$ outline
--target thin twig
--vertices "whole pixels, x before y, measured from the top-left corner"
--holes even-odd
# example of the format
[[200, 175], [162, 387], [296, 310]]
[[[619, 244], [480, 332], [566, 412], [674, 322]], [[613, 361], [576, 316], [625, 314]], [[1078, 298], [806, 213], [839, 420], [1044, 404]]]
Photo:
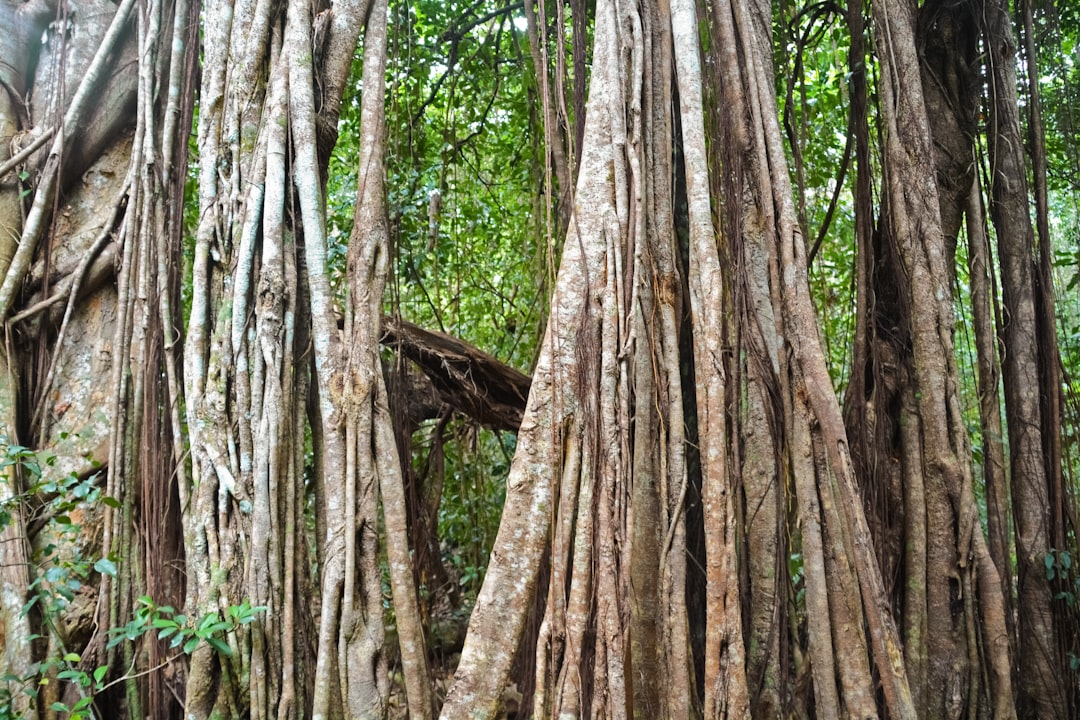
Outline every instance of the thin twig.
[[131, 679], [136, 679], [154, 672], [163, 668], [175, 661], [186, 653], [179, 652], [178, 653], [166, 659], [157, 665], [134, 674], [130, 674], [130, 670], [122, 676], [104, 685], [98, 690], [96, 694], [101, 694], [113, 686]]
[[4, 176], [15, 168], [24, 161], [51, 138], [55, 133], [56, 129], [55, 126], [47, 129], [38, 137], [33, 140], [30, 144], [11, 157], [0, 166], [0, 177]]

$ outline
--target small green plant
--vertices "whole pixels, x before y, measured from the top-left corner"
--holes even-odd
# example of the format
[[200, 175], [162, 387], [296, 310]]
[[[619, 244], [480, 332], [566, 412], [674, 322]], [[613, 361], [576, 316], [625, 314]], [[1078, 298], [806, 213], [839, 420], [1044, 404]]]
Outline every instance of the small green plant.
[[1044, 562], [1047, 580], [1052, 581], [1056, 578], [1067, 577], [1072, 565], [1071, 554], [1067, 551], [1063, 550], [1059, 551], [1051, 548], [1044, 557]]
[[[29, 513], [36, 506], [36, 517], [43, 519], [51, 540], [35, 553], [27, 602], [22, 609], [23, 616], [37, 609], [45, 632], [51, 633], [60, 649], [64, 645], [56, 629], [58, 620], [93, 574], [117, 577], [117, 559], [112, 557], [84, 558], [76, 541], [83, 528], [72, 520], [77, 509], [103, 505], [116, 510], [122, 503], [102, 492], [96, 473], [84, 479], [73, 473], [61, 479], [46, 479], [42, 470], [56, 462], [54, 457], [41, 458], [37, 452], [0, 440], [0, 472], [10, 477], [18, 472], [26, 482], [23, 492], [7, 492], [0, 503], [0, 530], [10, 523], [15, 511]], [[177, 652], [162, 663], [167, 664], [184, 654], [191, 654], [203, 641], [225, 656], [233, 654], [227, 636], [253, 621], [267, 608], [246, 602], [228, 607], [223, 616], [213, 611], [195, 619], [176, 612], [173, 607], [157, 605], [149, 596], [138, 597], [131, 622], [107, 631], [107, 649], [138, 640], [153, 630]], [[95, 717], [93, 706], [94, 696], [129, 678], [133, 670], [108, 680], [109, 665], [101, 665], [90, 671], [79, 667], [83, 660], [80, 654], [64, 650], [35, 664], [27, 677], [0, 676], [0, 720], [20, 719], [17, 700], [26, 696], [33, 704], [52, 676], [75, 687], [80, 697], [72, 704], [53, 702], [49, 709], [65, 714], [69, 720], [90, 720]]]
[[1070, 607], [1075, 607], [1080, 596], [1080, 575], [1074, 576], [1072, 572], [1072, 558], [1069, 551], [1051, 549], [1044, 555], [1044, 563], [1047, 581], [1056, 582], [1056, 587], [1061, 588], [1055, 595], [1054, 600], [1064, 601]]
[[[1044, 556], [1044, 566], [1047, 580], [1051, 583], [1051, 588], [1057, 590], [1054, 595], [1054, 600], [1063, 603], [1074, 612], [1077, 607], [1080, 596], [1080, 575], [1074, 573], [1071, 553], [1067, 550], [1050, 549]], [[1071, 672], [1080, 672], [1080, 656], [1071, 650], [1067, 652], [1069, 668]]]
[[186, 615], [177, 613], [171, 606], [157, 606], [149, 596], [141, 596], [137, 601], [139, 606], [132, 621], [123, 627], [110, 629], [109, 648], [125, 641], [134, 641], [151, 629], [156, 629], [158, 639], [169, 640], [170, 649], [178, 648], [185, 654], [191, 654], [201, 642], [205, 642], [223, 655], [230, 656], [232, 651], [226, 640], [227, 635], [254, 621], [259, 613], [266, 610], [266, 606], [253, 606], [247, 601], [229, 607], [224, 617], [215, 612], [205, 614], [196, 622], [191, 621]]
[[[224, 655], [231, 655], [232, 651], [227, 641], [227, 635], [254, 621], [259, 613], [265, 611], [265, 606], [252, 606], [248, 601], [228, 607], [224, 617], [216, 613], [207, 613], [196, 623], [168, 606], [158, 606], [148, 595], [137, 598], [137, 607], [134, 618], [124, 626], [110, 629], [107, 649], [125, 642], [135, 642], [155, 628], [159, 639], [170, 639], [169, 647], [177, 650], [176, 654], [164, 661], [162, 667], [184, 654], [191, 654], [203, 641]], [[14, 710], [14, 697], [10, 688], [13, 684], [31, 698], [38, 698], [38, 686], [48, 684], [47, 676], [55, 669], [57, 680], [69, 682], [78, 688], [81, 698], [70, 706], [62, 702], [53, 702], [50, 707], [54, 711], [65, 713], [70, 720], [93, 720], [93, 698], [112, 686], [125, 681], [129, 673], [105, 682], [109, 666], [101, 665], [89, 672], [78, 667], [83, 658], [76, 653], [66, 653], [61, 657], [48, 659], [36, 666], [34, 674], [25, 678], [7, 676], [2, 679], [6, 686], [0, 689], [0, 719], [5, 720], [21, 717]]]

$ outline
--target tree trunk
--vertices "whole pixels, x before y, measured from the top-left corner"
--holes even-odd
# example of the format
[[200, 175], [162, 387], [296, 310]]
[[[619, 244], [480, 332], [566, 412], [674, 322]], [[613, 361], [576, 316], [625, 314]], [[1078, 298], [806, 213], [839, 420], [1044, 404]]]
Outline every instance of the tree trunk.
[[[796, 478], [799, 514], [809, 534], [804, 538], [807, 608], [815, 607], [810, 646], [816, 696], [835, 708], [841, 703], [857, 714], [875, 714], [871, 676], [864, 660], [869, 645], [882, 680], [887, 708], [899, 717], [915, 716], [896, 634], [854, 477], [839, 409], [826, 369], [809, 292], [803, 236], [797, 224], [778, 123], [771, 66], [769, 10], [762, 6], [727, 8], [718, 3], [716, 16], [721, 48], [743, 48], [738, 57], [729, 51], [722, 69], [726, 104], [745, 125], [737, 129], [726, 153], [728, 165], [744, 169], [740, 230], [747, 244], [758, 249], [772, 266], [766, 295], [751, 296], [758, 329], [771, 342], [784, 342], [783, 360], [777, 369], [785, 411], [785, 435], [805, 438], [792, 446], [791, 471]], [[863, 616], [867, 620], [870, 644], [860, 631]], [[829, 645], [836, 647], [837, 658], [827, 656]], [[849, 567], [841, 562], [845, 557], [854, 560]]]
[[1009, 496], [1006, 470], [1005, 435], [1001, 417], [1000, 364], [997, 352], [997, 325], [992, 300], [997, 289], [991, 278], [990, 261], [991, 257], [981, 183], [975, 174], [965, 208], [968, 248], [968, 259], [973, 321], [978, 365], [978, 385], [980, 424], [982, 429], [983, 479], [986, 489], [988, 545], [991, 556], [1000, 575], [1010, 648], [1014, 651], [1017, 643], [1013, 602], [1012, 559], [1013, 548], [1008, 509]]
[[[1055, 624], [1051, 607], [1051, 591], [1045, 572], [1044, 560], [1051, 548], [1050, 486], [1057, 481], [1048, 464], [1046, 434], [1056, 432], [1056, 427], [1043, 425], [1041, 384], [1031, 380], [1040, 377], [1044, 364], [1056, 373], [1055, 356], [1041, 357], [1035, 294], [1035, 240], [1029, 213], [1029, 195], [1017, 96], [1014, 30], [1006, 2], [995, 1], [987, 5], [985, 37], [988, 54], [987, 74], [993, 91], [989, 137], [992, 200], [990, 210], [997, 236], [1003, 295], [1004, 379], [1006, 416], [1009, 433], [1011, 481], [1016, 534], [1018, 629], [1020, 711], [1045, 718], [1066, 716], [1065, 668], [1057, 648]], [[1055, 386], [1045, 400], [1058, 397]]]
[[[0, 507], [4, 508], [3, 521], [0, 525], [0, 565], [2, 569], [2, 605], [0, 609], [0, 633], [4, 648], [0, 674], [24, 678], [33, 677], [30, 617], [22, 612], [30, 582], [28, 545], [23, 514], [17, 499], [24, 490], [19, 468], [12, 465], [5, 468], [0, 479]], [[0, 6], [0, 16], [7, 31], [0, 33], [0, 56], [20, 60], [3, 66], [0, 94], [0, 136], [13, 140], [0, 146], [0, 162], [7, 167], [17, 145], [14, 139], [29, 129], [23, 97], [31, 82], [30, 67], [35, 58], [31, 43], [39, 38], [50, 13], [46, 2], [37, 6], [4, 1]], [[22, 232], [22, 180], [9, 168], [0, 179], [0, 276], [6, 275]], [[19, 381], [6, 350], [0, 358], [0, 432], [8, 443], [17, 443], [17, 391]], [[19, 697], [13, 710], [26, 711], [28, 698]]]
[[[921, 712], [940, 717], [958, 717], [966, 707], [975, 708], [987, 694], [997, 712], [1009, 712], [1010, 683], [1007, 635], [999, 581], [979, 525], [968, 462], [969, 444], [959, 405], [953, 338], [952, 285], [948, 269], [951, 253], [945, 241], [932, 152], [930, 127], [920, 81], [914, 36], [914, 5], [907, 2], [874, 2], [874, 15], [878, 45], [885, 73], [882, 110], [885, 139], [885, 175], [888, 225], [885, 230], [896, 249], [900, 305], [910, 330], [911, 356], [909, 369], [919, 430], [917, 457], [921, 466], [909, 470], [924, 478], [925, 493], [919, 505], [905, 509], [910, 534], [913, 520], [925, 512], [925, 607], [927, 647], [925, 688], [919, 700]], [[994, 684], [984, 689], [981, 652], [996, 678]], [[985, 645], [971, 635], [978, 611]], [[922, 577], [908, 577], [908, 583], [921, 583]]]
[[[693, 687], [687, 611], [684, 507], [687, 484], [677, 332], [678, 280], [672, 226], [670, 181], [672, 130], [663, 111], [671, 99], [671, 16], [652, 5], [637, 11], [602, 2], [597, 8], [592, 76], [578, 184], [549, 323], [511, 471], [504, 519], [443, 717], [491, 716], [506, 681], [551, 519], [552, 576], [537, 648], [536, 716], [622, 716], [630, 711], [682, 717], [690, 712]], [[667, 683], [640, 686], [635, 677], [655, 667]], [[706, 176], [699, 174], [695, 193], [707, 193]], [[630, 73], [622, 64], [619, 48], [627, 48]]]
[[[849, 2], [852, 149], [856, 156], [857, 318], [853, 376], [840, 409], [811, 296], [804, 232], [818, 148], [792, 147], [801, 195], [795, 198], [777, 108], [773, 29], [788, 10], [762, 2], [626, 2], [572, 0], [497, 8], [505, 25], [522, 8], [543, 106], [548, 246], [562, 253], [533, 382], [448, 337], [382, 318], [395, 234], [388, 213], [386, 104], [388, 27], [388, 0], [318, 2], [0, 2], [0, 189], [0, 317], [7, 331], [0, 370], [1, 670], [23, 679], [15, 711], [48, 720], [92, 692], [96, 717], [257, 719], [387, 717], [405, 706], [411, 718], [501, 717], [520, 675], [531, 673], [528, 714], [538, 717], [1015, 717], [1014, 670], [1023, 715], [1068, 717], [1070, 625], [1044, 569], [1067, 549], [1066, 487], [1060, 477], [1061, 413], [1043, 140], [1034, 80], [1029, 103], [1040, 251], [1030, 222], [1011, 23], [1000, 0], [980, 19], [968, 7], [932, 0], [873, 0], [876, 60], [866, 57], [864, 5]], [[395, 437], [379, 342], [389, 337], [429, 374], [426, 411], [447, 402], [488, 424], [519, 431], [501, 524], [450, 693], [439, 709], [414, 568], [439, 551], [437, 490], [419, 513], [407, 508], [408, 444]], [[343, 285], [336, 285], [327, 218], [327, 169], [357, 42], [363, 32], [357, 191]], [[989, 537], [980, 524], [954, 339], [956, 237], [966, 215]], [[979, 85], [976, 27], [987, 45], [994, 220], [1005, 295], [1003, 366], [1009, 443], [1002, 442], [989, 255], [973, 153]], [[876, 229], [867, 63], [877, 62], [883, 182]], [[171, 606], [185, 619], [181, 648], [153, 635]], [[189, 131], [198, 114], [196, 198], [187, 198]], [[1009, 501], [1015, 522], [1018, 594], [1013, 628]], [[1029, 63], [1034, 19], [1024, 2]], [[388, 586], [396, 633], [385, 633]], [[1003, 469], [1010, 451], [1012, 496]]]

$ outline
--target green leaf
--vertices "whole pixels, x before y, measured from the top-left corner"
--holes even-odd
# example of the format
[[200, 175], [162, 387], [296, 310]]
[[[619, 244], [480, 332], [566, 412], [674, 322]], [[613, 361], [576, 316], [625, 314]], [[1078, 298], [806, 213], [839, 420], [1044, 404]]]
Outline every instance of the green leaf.
[[184, 642], [183, 650], [185, 654], [191, 654], [198, 645], [199, 641], [199, 637], [191, 637], [185, 644]]
[[117, 571], [115, 563], [107, 558], [101, 558], [94, 564], [94, 569], [101, 574], [110, 576], [111, 577], [116, 577]]
[[225, 642], [219, 638], [211, 637], [207, 638], [207, 642], [221, 654], [227, 656], [231, 656], [232, 654], [231, 648]]
[[70, 680], [76, 682], [80, 685], [86, 686], [90, 684], [89, 676], [83, 671], [69, 669], [62, 671], [57, 674], [57, 679]]
[[73, 653], [67, 653], [63, 658], [64, 661], [71, 663], [77, 663], [81, 661], [80, 655]]
[[231, 625], [226, 622], [217, 622], [205, 628], [201, 628], [199, 631], [199, 635], [203, 637], [214, 635], [218, 633], [227, 631], [231, 629]]
[[241, 605], [230, 608], [232, 614], [237, 620], [239, 624], [244, 625], [248, 624], [254, 621], [259, 613], [267, 612], [269, 606], [258, 606], [252, 607], [246, 602]]
[[114, 497], [108, 496], [102, 496], [100, 499], [101, 502], [107, 506], [113, 509], [119, 509], [122, 507], [122, 503]]
[[34, 594], [30, 599], [23, 607], [20, 613], [20, 617], [25, 617], [28, 612], [37, 604], [40, 599], [40, 595]]
[[108, 670], [108, 666], [103, 665], [96, 668], [93, 674], [94, 680], [97, 683], [101, 683], [106, 674]]

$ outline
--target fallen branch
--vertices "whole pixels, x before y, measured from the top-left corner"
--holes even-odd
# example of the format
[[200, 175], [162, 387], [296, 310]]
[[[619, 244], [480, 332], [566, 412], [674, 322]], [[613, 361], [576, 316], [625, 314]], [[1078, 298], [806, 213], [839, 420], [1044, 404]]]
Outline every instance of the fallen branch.
[[520, 425], [531, 384], [530, 377], [477, 348], [453, 336], [425, 329], [400, 319], [383, 317], [380, 343], [400, 353], [418, 366], [430, 380], [444, 402], [457, 411], [473, 418], [482, 424], [495, 429], [516, 431]]

